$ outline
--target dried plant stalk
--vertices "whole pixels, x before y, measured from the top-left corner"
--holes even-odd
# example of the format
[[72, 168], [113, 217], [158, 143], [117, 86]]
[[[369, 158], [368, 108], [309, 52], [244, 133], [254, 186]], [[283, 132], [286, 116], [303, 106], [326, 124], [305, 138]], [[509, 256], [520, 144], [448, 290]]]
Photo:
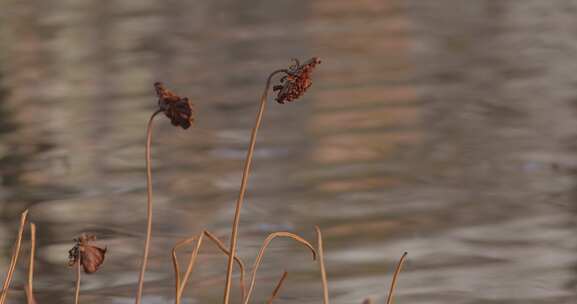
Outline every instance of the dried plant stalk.
[[255, 286], [256, 276], [257, 271], [262, 261], [265, 252], [271, 241], [278, 237], [287, 237], [294, 240], [303, 245], [309, 248], [313, 256], [313, 260], [316, 260], [316, 252], [313, 246], [307, 241], [301, 237], [295, 234], [287, 232], [275, 232], [268, 235], [263, 244], [258, 254], [254, 264], [250, 283], [248, 291], [245, 299], [244, 300], [244, 304], [249, 304], [250, 298]]
[[199, 236], [195, 247], [192, 252], [189, 260], [188, 265], [181, 283], [177, 290], [176, 303], [180, 304], [184, 288], [186, 285], [191, 274], [197, 259], [200, 247], [201, 246], [203, 241], [204, 232], [205, 231], [201, 232]]
[[261, 124], [271, 83], [272, 78], [277, 74], [282, 73], [287, 73], [287, 69], [281, 69], [273, 72], [268, 76], [265, 88], [260, 99], [260, 105], [257, 114], [255, 124], [251, 132], [250, 141], [244, 165], [242, 178], [238, 198], [236, 204], [235, 213], [232, 228], [230, 244], [230, 253], [227, 265], [227, 273], [226, 277], [223, 304], [228, 304], [230, 300], [230, 294], [233, 263], [233, 258], [236, 254], [237, 241], [238, 235], [238, 229], [240, 218], [240, 212], [243, 202], [249, 175], [256, 142], [256, 137]]
[[[235, 255], [234, 258], [237, 263], [240, 270], [240, 276], [239, 278], [240, 284], [239, 286], [241, 290], [241, 301], [243, 301], [246, 293], [244, 282], [245, 281], [244, 276], [245, 278], [245, 267], [243, 262], [239, 257]], [[223, 243], [215, 236], [211, 233], [209, 231], [205, 230], [204, 232], [207, 237], [214, 242], [221, 251], [228, 256], [230, 254]]]
[[76, 276], [75, 293], [74, 302], [75, 304], [79, 304], [80, 285], [81, 279], [81, 275], [82, 259], [82, 255], [80, 255], [77, 262], [76, 272]]
[[281, 80], [283, 84], [273, 87], [273, 90], [280, 90], [276, 101], [282, 104], [285, 101], [291, 101], [301, 97], [312, 83], [310, 76], [312, 69], [321, 62], [317, 57], [313, 57], [306, 64], [302, 65], [295, 59], [296, 64], [288, 69], [281, 69], [274, 71], [268, 76], [265, 87], [260, 99], [260, 105], [257, 114], [255, 124], [251, 132], [251, 137], [244, 165], [243, 173], [236, 206], [231, 235], [230, 246], [230, 253], [227, 265], [227, 271], [224, 294], [223, 304], [228, 304], [230, 300], [231, 279], [232, 275], [233, 259], [236, 253], [238, 233], [238, 229], [240, 218], [240, 212], [246, 190], [256, 139], [257, 133], [261, 123], [265, 108], [271, 81], [274, 76], [280, 73], [286, 74]]
[[31, 242], [29, 262], [28, 273], [28, 279], [26, 289], [27, 304], [35, 304], [33, 292], [33, 285], [34, 263], [35, 256], [36, 240], [36, 227], [34, 223], [30, 223], [30, 234]]
[[18, 259], [21, 247], [22, 239], [23, 235], [24, 227], [26, 223], [28, 212], [27, 208], [21, 215], [19, 228], [16, 242], [14, 246], [13, 253], [10, 262], [8, 271], [5, 280], [3, 284], [2, 292], [0, 295], [0, 304], [4, 304], [6, 300], [12, 278], [14, 274]]
[[159, 109], [152, 114], [147, 124], [145, 156], [146, 160], [146, 170], [147, 192], [147, 222], [146, 235], [143, 253], [143, 257], [140, 271], [137, 291], [135, 303], [140, 304], [141, 300], [144, 281], [144, 275], [146, 270], [148, 259], [152, 227], [152, 188], [151, 165], [151, 155], [150, 148], [151, 150], [152, 127], [155, 116], [163, 111]]
[[176, 243], [171, 252], [172, 256], [172, 261], [174, 269], [175, 275], [175, 301], [178, 297], [181, 282], [180, 275], [180, 269], [176, 252], [177, 249], [182, 246], [192, 242], [196, 238], [193, 237], [186, 239], [180, 241]]
[[158, 104], [159, 108], [152, 114], [147, 125], [146, 142], [146, 166], [147, 188], [147, 224], [146, 237], [143, 252], [143, 258], [141, 266], [135, 303], [140, 304], [142, 296], [144, 277], [148, 260], [149, 248], [151, 238], [152, 222], [152, 192], [151, 169], [151, 159], [150, 155], [152, 126], [153, 121], [156, 115], [162, 112], [171, 120], [172, 125], [181, 127], [186, 130], [191, 126], [194, 120], [193, 113], [193, 103], [186, 97], [180, 97], [169, 90], [160, 82], [155, 82], [154, 87], [158, 98]]
[[323, 303], [325, 304], [329, 304], [329, 297], [327, 279], [324, 261], [324, 252], [323, 247], [322, 234], [320, 228], [317, 226], [315, 226], [317, 237], [317, 244], [318, 248], [317, 248], [319, 256], [319, 262], [322, 282], [323, 292]]
[[404, 252], [398, 263], [392, 279], [387, 299], [386, 304], [390, 304], [392, 303], [393, 293], [396, 286], [397, 280], [402, 267], [404, 263], [406, 257], [408, 253]]
[[[195, 237], [190, 237], [190, 238], [182, 240], [176, 243], [172, 250], [172, 260], [173, 266], [175, 273], [175, 297], [180, 303], [181, 299], [178, 295], [179, 295], [181, 288], [181, 284], [183, 289], [184, 287], [181, 281], [180, 274], [180, 269], [177, 256], [177, 249], [187, 244], [192, 243], [195, 239]], [[245, 268], [244, 263], [237, 255], [234, 258], [240, 270], [240, 278], [241, 300], [245, 299], [244, 298], [245, 290], [244, 282], [245, 272]], [[203, 233], [209, 240], [213, 241], [218, 248], [228, 257], [229, 253], [222, 241], [218, 239], [215, 235], [208, 231], [204, 229]]]
[[267, 304], [272, 304], [273, 301], [277, 296], [288, 274], [288, 272], [284, 270], [283, 274], [280, 279], [267, 302]]
[[68, 251], [69, 266], [73, 266], [77, 263], [81, 263], [85, 273], [89, 274], [98, 271], [99, 267], [103, 264], [107, 250], [107, 248], [102, 248], [90, 243], [96, 241], [96, 236], [90, 234], [82, 233], [79, 237], [74, 239], [74, 244], [72, 248]]

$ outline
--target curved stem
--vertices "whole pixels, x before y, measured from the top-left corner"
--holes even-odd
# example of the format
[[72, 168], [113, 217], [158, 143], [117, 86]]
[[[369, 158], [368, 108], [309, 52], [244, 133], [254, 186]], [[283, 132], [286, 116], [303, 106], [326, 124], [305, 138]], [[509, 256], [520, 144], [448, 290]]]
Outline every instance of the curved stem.
[[406, 257], [408, 253], [404, 252], [398, 263], [392, 279], [387, 299], [386, 304], [391, 304], [392, 302], [393, 292], [396, 286], [397, 280], [401, 269], [404, 263]]
[[260, 99], [260, 105], [257, 114], [255, 124], [252, 130], [250, 141], [244, 165], [243, 173], [238, 198], [236, 204], [236, 206], [231, 236], [228, 263], [223, 303], [228, 304], [230, 300], [230, 293], [232, 281], [232, 273], [234, 257], [236, 253], [238, 229], [240, 218], [240, 212], [246, 190], [246, 186], [247, 184], [255, 146], [257, 133], [261, 123], [265, 108], [269, 89], [271, 82], [273, 76], [279, 73], [287, 73], [287, 69], [281, 69], [273, 72], [268, 76], [265, 88]]
[[[245, 271], [245, 267], [243, 261], [237, 256], [233, 256], [236, 261], [238, 265], [240, 272], [239, 281], [239, 285], [241, 292], [241, 301], [243, 301], [246, 293], [244, 282]], [[228, 256], [229, 252], [223, 243], [216, 236], [209, 232], [210, 231], [205, 230], [204, 232], [207, 237], [214, 242], [219, 249], [226, 255]]]
[[81, 270], [82, 258], [82, 254], [79, 253], [78, 259], [77, 262], [76, 281], [75, 290], [75, 295], [74, 302], [75, 304], [79, 304], [80, 285], [81, 277]]
[[33, 294], [33, 285], [34, 263], [35, 256], [36, 240], [36, 227], [34, 223], [30, 223], [30, 230], [31, 244], [29, 261], [28, 274], [28, 278], [26, 290], [27, 304], [34, 304], [35, 302]]
[[278, 237], [285, 237], [290, 238], [294, 240], [307, 247], [311, 251], [313, 260], [316, 260], [316, 252], [313, 246], [307, 241], [301, 237], [295, 234], [288, 232], [281, 231], [269, 234], [263, 243], [260, 250], [254, 263], [253, 268], [250, 284], [245, 298], [243, 304], [249, 304], [252, 293], [255, 287], [256, 279], [256, 275], [263, 258], [265, 252], [272, 240]]
[[147, 191], [147, 222], [146, 235], [143, 253], [143, 258], [140, 271], [139, 278], [137, 293], [135, 303], [140, 304], [141, 300], [144, 280], [144, 272], [145, 274], [148, 259], [150, 240], [151, 240], [152, 220], [152, 188], [151, 165], [151, 145], [152, 129], [153, 121], [156, 115], [162, 112], [162, 110], [156, 110], [151, 116], [147, 124], [145, 156], [146, 158], [146, 169]]
[[[184, 239], [176, 243], [171, 252], [172, 258], [173, 267], [175, 272], [175, 291], [175, 303], [178, 304], [180, 303], [182, 294], [181, 289], [183, 289], [185, 285], [184, 281], [181, 280], [180, 273], [180, 267], [178, 261], [177, 253], [177, 249], [187, 244], [192, 243], [195, 239], [195, 237], [189, 237], [191, 238]], [[241, 300], [244, 300], [245, 289], [244, 284], [244, 280], [245, 270], [244, 262], [237, 256], [233, 257], [237, 263], [240, 270], [240, 275], [239, 277], [241, 293]], [[213, 234], [206, 230], [204, 230], [203, 233], [209, 240], [213, 241], [218, 248], [227, 256], [229, 255], [229, 252], [225, 245]], [[197, 241], [201, 244], [202, 237]], [[195, 248], [201, 245], [199, 244]]]

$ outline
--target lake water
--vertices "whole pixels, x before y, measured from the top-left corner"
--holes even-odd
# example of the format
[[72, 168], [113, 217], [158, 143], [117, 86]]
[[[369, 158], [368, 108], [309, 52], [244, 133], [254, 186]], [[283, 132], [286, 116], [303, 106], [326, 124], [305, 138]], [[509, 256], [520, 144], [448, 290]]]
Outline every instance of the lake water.
[[[178, 94], [191, 97], [196, 106], [196, 126], [186, 131], [172, 127], [163, 116], [156, 120], [153, 142], [154, 211], [152, 246], [143, 303], [172, 303], [174, 284], [169, 252], [173, 244], [206, 228], [228, 242], [244, 157], [260, 94], [269, 71], [290, 65], [290, 59], [318, 56], [324, 61], [314, 73], [313, 85], [302, 100], [282, 106], [270, 101], [258, 139], [252, 174], [241, 218], [239, 253], [249, 267], [268, 232], [287, 230], [314, 241], [314, 225], [322, 227], [332, 303], [360, 303], [367, 296], [382, 304], [397, 260], [405, 250], [409, 255], [396, 292], [397, 303], [577, 303], [577, 89], [577, 2], [571, 0], [479, 1], [433, 0], [209, 1], [136, 1], [5, 0], [0, 3], [0, 267], [5, 272], [17, 230], [19, 213], [27, 207], [38, 229], [35, 291], [39, 304], [72, 303], [74, 271], [66, 266], [71, 240], [82, 232], [94, 232], [109, 250], [101, 271], [83, 278], [81, 303], [132, 303], [145, 231], [145, 125], [156, 104], [152, 84], [159, 79]], [[289, 274], [276, 303], [322, 303], [318, 267], [303, 248], [284, 239], [272, 244], [258, 275], [255, 301], [265, 301], [285, 268]], [[187, 303], [221, 302], [226, 261], [213, 245], [206, 244], [185, 295]], [[28, 241], [8, 301], [22, 304]], [[239, 302], [236, 288], [232, 302]]]

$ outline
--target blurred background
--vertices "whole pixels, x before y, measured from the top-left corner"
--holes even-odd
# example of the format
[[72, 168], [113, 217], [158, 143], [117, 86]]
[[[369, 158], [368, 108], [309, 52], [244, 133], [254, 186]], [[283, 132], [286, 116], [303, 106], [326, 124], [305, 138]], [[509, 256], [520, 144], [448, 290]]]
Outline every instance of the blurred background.
[[[332, 303], [359, 303], [366, 297], [383, 302], [396, 261], [404, 251], [410, 252], [395, 295], [398, 303], [575, 303], [577, 299], [577, 65], [577, 2], [572, 0], [478, 1], [439, 0], [191, 1], [3, 0], [0, 6], [0, 267], [3, 278], [15, 239], [20, 211], [29, 207], [31, 220], [38, 225], [38, 252], [35, 290], [39, 304], [72, 302], [74, 271], [65, 266], [72, 239], [82, 232], [93, 232], [110, 250], [100, 271], [83, 279], [81, 303], [132, 303], [145, 232], [145, 125], [156, 104], [152, 83], [161, 80], [178, 95], [190, 97], [196, 105], [197, 125], [187, 131], [172, 127], [163, 115], [156, 120], [153, 142], [154, 218], [151, 258], [146, 278], [144, 303], [172, 303], [174, 282], [168, 251], [177, 240], [199, 233], [205, 227], [228, 242], [243, 161], [260, 94], [269, 71], [291, 65], [290, 59], [318, 56], [324, 61], [314, 72], [313, 85], [301, 100], [282, 106], [270, 101], [258, 139], [253, 169], [241, 220], [239, 252], [249, 267], [267, 233], [278, 230], [295, 232], [314, 242], [314, 224], [323, 228]], [[320, 303], [322, 299], [319, 270], [305, 249], [284, 239], [272, 244], [258, 276], [255, 300], [265, 301], [285, 268], [289, 273], [277, 303]], [[218, 303], [222, 297], [226, 259], [207, 242], [186, 294], [186, 303]], [[28, 245], [27, 241], [8, 302], [22, 304]]]

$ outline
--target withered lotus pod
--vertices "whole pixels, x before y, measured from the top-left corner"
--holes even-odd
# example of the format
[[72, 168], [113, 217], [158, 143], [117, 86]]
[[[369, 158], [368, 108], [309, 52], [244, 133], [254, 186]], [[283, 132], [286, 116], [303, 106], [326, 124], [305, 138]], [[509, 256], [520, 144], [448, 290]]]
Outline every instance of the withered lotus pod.
[[320, 59], [316, 56], [301, 64], [297, 59], [293, 59], [296, 63], [287, 69], [286, 73], [287, 74], [280, 79], [280, 84], [273, 87], [273, 91], [278, 91], [276, 99], [277, 103], [283, 104], [287, 101], [290, 102], [297, 99], [302, 96], [305, 92], [312, 84], [311, 75], [314, 68], [321, 63]]
[[96, 272], [102, 264], [104, 260], [107, 248], [101, 248], [89, 243], [96, 240], [96, 236], [83, 233], [79, 238], [75, 239], [74, 238], [75, 244], [69, 251], [69, 261], [68, 265], [71, 266], [76, 265], [79, 261], [83, 267], [85, 273], [90, 274]]
[[188, 129], [194, 121], [193, 112], [193, 103], [186, 97], [180, 97], [167, 89], [165, 87], [161, 82], [156, 82], [154, 85], [158, 98], [158, 106], [171, 121], [172, 125], [181, 127], [184, 129]]

